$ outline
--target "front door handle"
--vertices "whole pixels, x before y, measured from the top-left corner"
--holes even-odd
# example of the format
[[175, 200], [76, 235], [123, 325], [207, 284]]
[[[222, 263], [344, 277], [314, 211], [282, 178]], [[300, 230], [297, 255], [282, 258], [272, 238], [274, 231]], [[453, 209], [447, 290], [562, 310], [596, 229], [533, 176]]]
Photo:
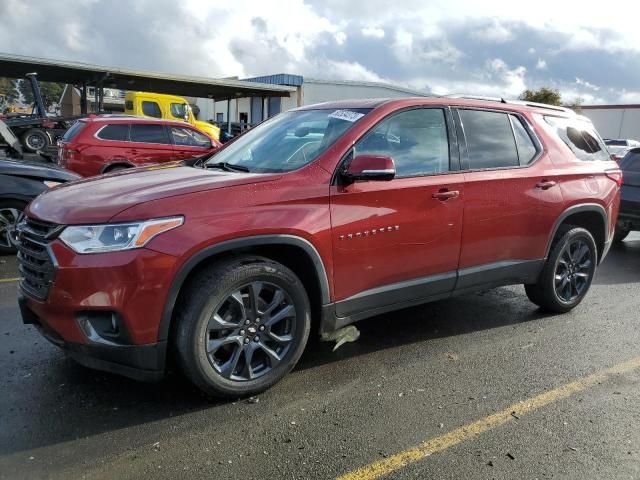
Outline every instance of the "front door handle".
[[551, 188], [557, 184], [557, 182], [553, 181], [544, 180], [536, 184], [536, 187], [543, 190], [546, 190]]
[[452, 198], [457, 198], [459, 195], [459, 191], [453, 191], [446, 189], [442, 189], [432, 194], [432, 198], [443, 201], [445, 201]]

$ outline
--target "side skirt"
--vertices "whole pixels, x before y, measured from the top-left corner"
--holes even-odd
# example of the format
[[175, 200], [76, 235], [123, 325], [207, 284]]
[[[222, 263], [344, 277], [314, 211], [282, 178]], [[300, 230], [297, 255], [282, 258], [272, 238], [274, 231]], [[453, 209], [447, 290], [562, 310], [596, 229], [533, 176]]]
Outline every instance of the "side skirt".
[[544, 265], [544, 260], [518, 260], [497, 262], [468, 268], [448, 273], [430, 276], [370, 289], [343, 300], [323, 306], [320, 333], [329, 332], [353, 323], [370, 317], [459, 295], [501, 286], [532, 283], [536, 282]]

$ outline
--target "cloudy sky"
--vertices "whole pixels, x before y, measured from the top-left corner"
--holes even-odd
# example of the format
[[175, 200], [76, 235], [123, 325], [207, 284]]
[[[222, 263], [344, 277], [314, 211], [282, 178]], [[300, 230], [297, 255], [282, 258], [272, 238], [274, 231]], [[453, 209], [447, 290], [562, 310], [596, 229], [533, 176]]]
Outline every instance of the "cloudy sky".
[[439, 94], [466, 93], [515, 97], [525, 89], [548, 86], [559, 89], [567, 103], [581, 97], [585, 103], [640, 103], [640, 5], [636, 2], [618, 1], [598, 2], [563, 0], [527, 2], [450, 0], [111, 0], [0, 0], [0, 52], [167, 72], [209, 76], [251, 76], [287, 72], [314, 78], [381, 81]]

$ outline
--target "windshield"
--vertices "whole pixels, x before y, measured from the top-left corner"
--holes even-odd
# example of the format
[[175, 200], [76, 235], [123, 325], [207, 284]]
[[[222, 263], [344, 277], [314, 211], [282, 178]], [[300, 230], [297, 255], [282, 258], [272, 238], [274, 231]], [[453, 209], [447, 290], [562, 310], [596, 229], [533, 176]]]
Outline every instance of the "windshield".
[[353, 125], [372, 109], [323, 109], [321, 110], [312, 110], [292, 111], [281, 114], [269, 120], [249, 131], [206, 161], [208, 165], [224, 163], [228, 165], [246, 167], [250, 172], [267, 173], [285, 172], [297, 169], [310, 163], [326, 150]]

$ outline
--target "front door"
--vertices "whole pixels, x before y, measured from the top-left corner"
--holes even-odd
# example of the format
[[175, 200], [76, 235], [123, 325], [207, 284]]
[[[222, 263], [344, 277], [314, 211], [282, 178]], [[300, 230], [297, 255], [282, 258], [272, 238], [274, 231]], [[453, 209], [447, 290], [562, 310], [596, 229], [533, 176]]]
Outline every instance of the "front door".
[[126, 155], [129, 160], [137, 166], [160, 163], [172, 160], [174, 155], [173, 150], [173, 146], [165, 126], [159, 123], [151, 123], [147, 124], [139, 123], [132, 123], [130, 129], [130, 141], [127, 145]]
[[331, 186], [331, 215], [334, 252], [334, 288], [337, 316], [347, 316], [444, 294], [450, 292], [455, 284], [460, 248], [464, 187], [462, 174], [455, 172], [458, 163], [457, 148], [448, 141], [451, 135], [448, 110], [440, 108], [416, 108], [391, 115], [380, 122], [355, 144], [352, 155], [367, 154], [391, 156], [395, 162], [396, 178], [390, 181], [372, 181]]

